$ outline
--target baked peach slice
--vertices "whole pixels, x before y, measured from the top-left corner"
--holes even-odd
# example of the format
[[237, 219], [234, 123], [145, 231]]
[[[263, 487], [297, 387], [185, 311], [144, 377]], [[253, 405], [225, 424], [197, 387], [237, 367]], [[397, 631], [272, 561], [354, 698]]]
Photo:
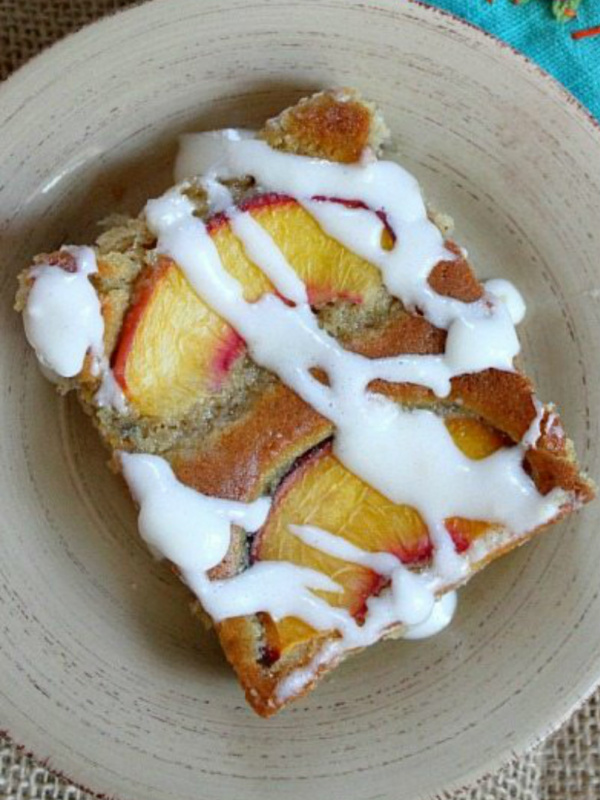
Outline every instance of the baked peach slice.
[[[339, 593], [315, 592], [332, 604], [346, 608], [359, 622], [365, 614], [367, 600], [386, 585], [384, 579], [371, 569], [339, 559], [310, 546], [291, 532], [290, 525], [311, 525], [342, 537], [362, 550], [394, 554], [402, 563], [417, 567], [430, 561], [432, 546], [426, 526], [417, 511], [409, 506], [394, 504], [345, 468], [333, 455], [331, 444], [325, 444], [304, 458], [281, 483], [275, 494], [271, 512], [265, 524], [254, 540], [252, 554], [254, 560], [281, 560], [322, 571], [342, 587]], [[455, 416], [446, 418], [446, 425], [457, 446], [470, 458], [479, 459], [490, 455], [507, 442], [505, 436], [478, 419]], [[315, 630], [297, 618], [286, 618], [276, 622], [262, 614], [266, 653], [271, 663], [298, 645], [317, 635]], [[458, 553], [467, 550], [473, 541], [490, 530], [492, 526], [484, 521], [451, 518], [445, 521]]]
[[218, 390], [232, 366], [245, 349], [245, 344], [235, 331], [200, 300], [179, 268], [169, 259], [163, 258], [155, 268], [148, 270], [140, 276], [132, 304], [125, 318], [112, 365], [115, 378], [125, 393], [128, 400], [140, 414], [150, 416], [176, 417], [188, 410], [196, 397]]
[[[157, 266], [147, 268], [138, 279], [133, 301], [126, 316], [113, 360], [114, 374], [133, 407], [142, 415], [170, 418], [182, 416], [197, 402], [221, 389], [235, 364], [245, 351], [245, 344], [232, 328], [198, 297], [174, 261], [162, 257]], [[377, 269], [325, 234], [314, 220], [300, 205], [290, 198], [269, 194], [254, 197], [241, 206], [269, 233], [287, 260], [306, 285], [311, 304], [316, 307], [338, 300], [363, 304], [381, 286], [381, 278]], [[207, 227], [225, 267], [242, 285], [245, 299], [251, 303], [274, 289], [267, 277], [248, 259], [240, 242], [233, 233], [226, 215], [217, 215], [207, 222]]]

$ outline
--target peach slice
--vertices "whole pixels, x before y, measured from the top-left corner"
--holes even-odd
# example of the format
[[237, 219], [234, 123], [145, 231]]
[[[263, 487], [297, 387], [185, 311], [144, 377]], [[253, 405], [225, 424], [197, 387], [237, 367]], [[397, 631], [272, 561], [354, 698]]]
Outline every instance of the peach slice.
[[126, 394], [128, 401], [142, 414], [150, 416], [176, 416], [188, 410], [197, 397], [219, 388], [232, 365], [244, 350], [244, 343], [234, 330], [200, 301], [182, 273], [173, 262], [163, 258], [157, 268], [142, 276], [137, 288], [135, 302], [126, 316], [113, 362], [114, 375]]
[[[309, 546], [288, 531], [289, 524], [310, 524], [340, 535], [356, 545], [373, 552], [384, 551], [393, 553], [406, 563], [416, 563], [427, 560], [432, 552], [426, 528], [419, 515], [411, 508], [393, 504], [343, 467], [331, 453], [331, 445], [327, 444], [303, 459], [281, 484], [276, 493], [268, 520], [254, 541], [253, 556], [255, 560], [282, 560], [320, 570], [333, 578], [344, 589], [339, 593], [319, 593], [333, 605], [343, 606], [359, 619], [365, 613], [367, 599], [384, 585], [382, 578], [370, 569], [343, 561]], [[269, 652], [279, 654], [315, 635], [314, 629], [297, 619], [287, 618], [275, 624], [270, 619], [264, 627]]]
[[[199, 298], [174, 262], [163, 257], [155, 268], [148, 268], [138, 280], [134, 298], [126, 317], [113, 359], [115, 376], [133, 407], [142, 415], [172, 418], [184, 415], [195, 403], [221, 389], [233, 367], [245, 350], [244, 342], [235, 331]], [[310, 301], [315, 307], [339, 299], [357, 303], [364, 302], [381, 284], [380, 271], [326, 235], [308, 213], [291, 198], [270, 194], [255, 197], [242, 205], [270, 234], [290, 264], [306, 284]], [[248, 259], [239, 240], [235, 237], [225, 216], [217, 215], [206, 224], [225, 268], [242, 284], [246, 301], [252, 302], [274, 289], [267, 277]]]
[[[270, 235], [289, 263], [307, 286], [309, 301], [316, 307], [340, 299], [362, 304], [382, 283], [379, 270], [325, 234], [314, 219], [291, 198], [277, 195], [265, 195], [251, 200], [241, 208], [250, 212]], [[227, 262], [227, 268], [232, 269]]]
[[445, 423], [455, 443], [465, 455], [474, 460], [485, 458], [503, 446], [508, 446], [512, 444], [511, 440], [506, 435], [475, 417], [453, 415], [446, 418]]
[[[299, 463], [281, 483], [275, 495], [271, 512], [264, 526], [254, 540], [252, 553], [254, 560], [283, 560], [325, 572], [343, 588], [339, 593], [318, 593], [333, 605], [344, 607], [358, 619], [365, 613], [367, 598], [381, 590], [386, 581], [370, 569], [335, 558], [307, 545], [289, 531], [289, 525], [312, 525], [333, 533], [370, 552], [388, 552], [397, 556], [404, 564], [427, 564], [433, 551], [426, 526], [417, 511], [408, 506], [394, 504], [343, 467], [331, 452], [331, 445], [327, 444], [314, 451]], [[454, 416], [446, 419], [446, 424], [457, 446], [469, 457], [475, 459], [486, 457], [507, 442], [504, 436], [478, 419]], [[285, 618], [276, 623], [263, 614], [266, 648], [271, 661], [295, 646], [313, 637], [317, 633], [299, 619]], [[445, 522], [459, 553], [466, 550], [474, 540], [488, 531], [491, 526], [484, 521], [451, 518]]]

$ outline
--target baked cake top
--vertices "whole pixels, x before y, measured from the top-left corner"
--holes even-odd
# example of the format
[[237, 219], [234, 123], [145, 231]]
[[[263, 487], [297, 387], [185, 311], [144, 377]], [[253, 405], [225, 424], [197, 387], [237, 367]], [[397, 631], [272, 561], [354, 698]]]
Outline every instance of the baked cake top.
[[18, 301], [29, 340], [62, 392], [74, 387], [110, 447], [140, 509], [140, 531], [153, 550], [175, 566], [212, 620], [253, 706], [266, 716], [303, 692], [348, 653], [402, 629], [425, 632], [449, 621], [453, 600], [446, 594], [486, 563], [593, 497], [593, 483], [580, 472], [554, 407], [542, 404], [516, 361], [521, 350], [515, 328], [526, 312], [522, 297], [508, 281], [477, 282], [464, 251], [447, 238], [448, 221], [428, 211], [416, 179], [396, 163], [377, 157], [388, 133], [378, 111], [350, 89], [310, 97], [268, 122], [260, 133], [228, 130], [186, 136], [177, 167], [178, 185], [148, 204], [137, 220], [115, 220], [93, 247], [67, 247], [39, 257], [22, 275]]

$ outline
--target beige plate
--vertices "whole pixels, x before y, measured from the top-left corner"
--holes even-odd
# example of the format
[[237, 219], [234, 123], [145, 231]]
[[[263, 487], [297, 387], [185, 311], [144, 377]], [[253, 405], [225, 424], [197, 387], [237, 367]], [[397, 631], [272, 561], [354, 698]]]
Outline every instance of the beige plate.
[[113, 208], [137, 210], [144, 196], [166, 186], [178, 131], [255, 123], [307, 92], [330, 85], [356, 85], [381, 106], [395, 135], [397, 153], [422, 181], [434, 206], [453, 212], [459, 234], [483, 276], [506, 275], [520, 285], [531, 307], [523, 331], [525, 354], [544, 396], [558, 402], [586, 467], [598, 476], [600, 296], [600, 131], [579, 106], [546, 75], [496, 41], [446, 15], [402, 0], [158, 0], [85, 30], [31, 63], [1, 89], [0, 156], [1, 280], [0, 347], [0, 505], [0, 727], [85, 787], [128, 800], [217, 800], [426, 798], [469, 782], [537, 742], [559, 724], [600, 678], [599, 503], [484, 573], [463, 592], [456, 623], [435, 641], [383, 644], [350, 661], [307, 699], [269, 722], [251, 714], [214, 641], [188, 616], [188, 595], [163, 566], [153, 563], [135, 534], [135, 515], [122, 484], [104, 468], [106, 455], [74, 401], [59, 399], [40, 376], [11, 307], [16, 274], [36, 251], [93, 236], [97, 219]]

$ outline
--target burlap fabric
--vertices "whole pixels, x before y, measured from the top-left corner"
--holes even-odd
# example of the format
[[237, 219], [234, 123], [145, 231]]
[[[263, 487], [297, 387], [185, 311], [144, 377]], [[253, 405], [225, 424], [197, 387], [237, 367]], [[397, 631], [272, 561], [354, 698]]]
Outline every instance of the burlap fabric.
[[[477, 786], [456, 794], [451, 800], [600, 800], [600, 690], [573, 718], [570, 723], [536, 750], [515, 761]], [[136, 0], [0, 0], [0, 80], [4, 79], [24, 62], [58, 39], [87, 23], [126, 6], [135, 4]], [[0, 738], [0, 800], [91, 800], [91, 796], [57, 778], [7, 739]]]

